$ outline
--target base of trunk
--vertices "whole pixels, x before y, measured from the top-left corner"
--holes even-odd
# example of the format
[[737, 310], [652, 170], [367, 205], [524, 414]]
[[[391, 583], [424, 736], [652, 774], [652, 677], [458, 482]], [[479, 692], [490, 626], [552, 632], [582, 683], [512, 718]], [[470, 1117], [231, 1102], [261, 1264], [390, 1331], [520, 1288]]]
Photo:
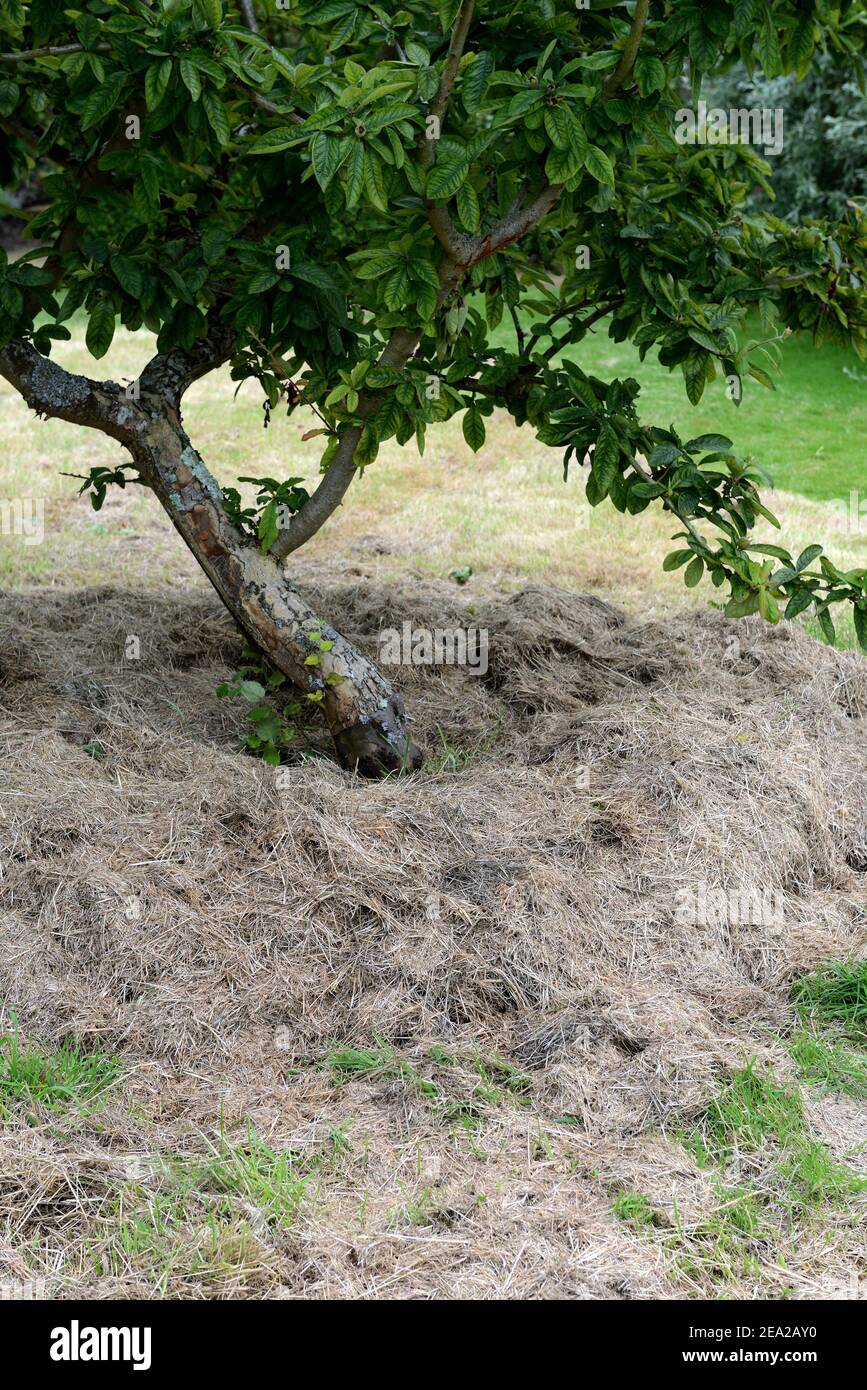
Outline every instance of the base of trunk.
[[404, 707], [400, 696], [393, 694], [386, 709], [371, 716], [363, 716], [358, 722], [332, 735], [338, 759], [343, 767], [367, 777], [380, 778], [385, 775], [416, 771], [422, 766], [423, 758], [406, 731]]
[[240, 534], [227, 517], [221, 490], [186, 436], [178, 417], [159, 410], [136, 442], [133, 456], [159, 500], [241, 630], [301, 692], [315, 696], [321, 707], [342, 767], [375, 778], [419, 769], [422, 759], [408, 733], [403, 701], [375, 664], [320, 618], [273, 556], [263, 552], [252, 538]]

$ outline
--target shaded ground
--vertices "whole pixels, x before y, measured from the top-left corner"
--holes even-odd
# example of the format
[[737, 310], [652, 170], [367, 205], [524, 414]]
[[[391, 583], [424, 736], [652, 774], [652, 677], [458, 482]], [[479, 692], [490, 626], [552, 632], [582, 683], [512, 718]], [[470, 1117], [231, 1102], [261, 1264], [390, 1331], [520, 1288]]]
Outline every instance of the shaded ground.
[[[855, 1296], [864, 1273], [863, 1198], [843, 1185], [836, 1201], [787, 1206], [795, 1185], [777, 1140], [707, 1165], [691, 1141], [712, 1097], [750, 1062], [784, 1088], [798, 1081], [786, 1040], [795, 1025], [790, 982], [830, 958], [863, 958], [867, 944], [867, 662], [817, 646], [801, 633], [690, 612], [638, 626], [598, 600], [536, 586], [499, 600], [416, 577], [385, 585], [374, 560], [302, 570], [326, 617], [374, 654], [381, 626], [474, 624], [490, 631], [490, 670], [483, 679], [460, 669], [401, 668], [400, 681], [431, 759], [424, 775], [370, 787], [320, 759], [276, 772], [236, 753], [241, 713], [212, 694], [238, 658], [239, 641], [210, 598], [104, 589], [7, 597], [0, 621], [0, 860], [0, 998], [45, 1049], [65, 1042], [121, 1059], [126, 1079], [86, 1113], [10, 1104], [0, 1127], [0, 1280], [41, 1280], [46, 1291], [94, 1296], [493, 1296], [504, 1297]], [[863, 1104], [809, 1092], [805, 1132], [829, 1146], [841, 1173], [855, 1173], [864, 1141]], [[706, 920], [683, 904], [714, 888], [771, 895], [776, 909]], [[760, 1226], [730, 1216], [745, 1194], [762, 1208]], [[140, 638], [141, 660], [124, 660], [128, 636]]]

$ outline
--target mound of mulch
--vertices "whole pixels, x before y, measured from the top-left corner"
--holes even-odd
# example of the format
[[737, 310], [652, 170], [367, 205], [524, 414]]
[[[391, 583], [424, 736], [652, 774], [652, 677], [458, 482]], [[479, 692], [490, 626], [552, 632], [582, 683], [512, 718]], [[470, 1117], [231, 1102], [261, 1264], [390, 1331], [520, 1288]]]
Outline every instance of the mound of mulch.
[[[474, 625], [489, 630], [489, 671], [400, 667], [397, 677], [430, 765], [421, 775], [375, 785], [352, 778], [322, 756], [276, 772], [237, 751], [243, 712], [212, 693], [240, 658], [239, 637], [210, 598], [97, 590], [6, 596], [0, 611], [0, 1002], [47, 1045], [71, 1038], [121, 1057], [130, 1074], [123, 1099], [63, 1142], [54, 1128], [5, 1136], [3, 1169], [32, 1177], [0, 1182], [0, 1215], [29, 1207], [21, 1238], [45, 1231], [65, 1182], [121, 1182], [129, 1150], [195, 1148], [201, 1134], [251, 1121], [270, 1143], [309, 1147], [342, 1122], [367, 1155], [364, 1176], [340, 1180], [326, 1210], [303, 1220], [289, 1245], [269, 1247], [253, 1289], [361, 1296], [671, 1296], [676, 1292], [659, 1260], [609, 1214], [612, 1193], [633, 1186], [700, 1211], [715, 1200], [706, 1179], [664, 1135], [686, 1126], [723, 1079], [751, 1057], [789, 1075], [790, 981], [827, 958], [862, 956], [867, 944], [867, 662], [817, 645], [795, 627], [729, 622], [713, 610], [638, 624], [596, 599], [534, 586], [508, 597], [481, 597], [421, 578], [386, 587], [364, 570], [311, 566], [304, 581], [327, 619], [374, 656], [381, 627]], [[461, 1064], [438, 1070], [430, 1056], [499, 1056], [530, 1077], [526, 1105], [490, 1107], [472, 1156], [420, 1094], [398, 1080], [360, 1080], [338, 1090], [319, 1062], [330, 1044], [368, 1045], [376, 1038], [456, 1094], [471, 1081]], [[387, 1215], [426, 1173], [450, 1221], [423, 1224], [408, 1241]], [[683, 906], [720, 887], [774, 906], [750, 920], [699, 922]], [[82, 1271], [76, 1290], [96, 1297], [146, 1289], [134, 1272], [119, 1280]], [[572, 1167], [531, 1150], [547, 1124]], [[363, 1237], [357, 1229], [361, 1188], [372, 1194]], [[140, 639], [140, 660], [124, 658], [128, 636]]]

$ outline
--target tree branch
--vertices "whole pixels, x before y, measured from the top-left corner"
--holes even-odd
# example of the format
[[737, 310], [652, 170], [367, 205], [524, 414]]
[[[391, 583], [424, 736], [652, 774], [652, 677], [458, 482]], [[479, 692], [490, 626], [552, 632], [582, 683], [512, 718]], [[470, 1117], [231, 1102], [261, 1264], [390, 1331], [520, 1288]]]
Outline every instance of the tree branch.
[[[511, 212], [484, 238], [465, 237], [455, 231], [445, 242], [447, 254], [440, 271], [439, 307], [472, 265], [519, 239], [549, 212], [559, 199], [563, 186], [553, 185], [543, 191], [527, 208]], [[317, 489], [278, 537], [270, 552], [281, 561], [313, 536], [342, 501], [355, 475], [355, 455], [363, 430], [363, 425], [352, 425], [343, 432], [338, 449]], [[398, 328], [393, 334], [379, 360], [379, 364], [402, 369], [415, 352], [421, 337], [420, 333]], [[379, 403], [377, 397], [363, 397], [359, 404], [358, 413], [364, 421], [374, 413]], [[448, 215], [445, 209], [435, 208], [433, 212]]]
[[[17, 62], [31, 60], [46, 57], [63, 56], [74, 53], [85, 51], [85, 46], [79, 43], [60, 46], [51, 46], [9, 53], [0, 53], [0, 62]], [[88, 51], [96, 51], [105, 52], [110, 50], [110, 44], [98, 44], [96, 48]]]
[[453, 87], [464, 51], [475, 9], [475, 0], [464, 0], [453, 27], [446, 63], [435, 102], [431, 112], [442, 121], [446, 114]]
[[458, 262], [467, 266], [472, 264], [478, 245], [477, 239], [460, 231], [456, 226], [446, 206], [434, 204], [425, 199], [425, 207], [429, 222], [438, 240], [448, 256]]
[[[356, 474], [355, 454], [363, 432], [364, 425], [353, 424], [344, 429], [338, 449], [317, 489], [280, 533], [270, 552], [277, 560], [283, 560], [313, 536], [340, 504]], [[389, 340], [378, 360], [378, 365], [401, 371], [414, 355], [422, 336], [422, 331], [397, 328], [391, 334]], [[450, 292], [463, 278], [466, 269], [447, 257], [440, 268], [440, 285], [437, 308], [441, 307]], [[374, 394], [364, 394], [360, 400], [357, 412], [362, 421], [369, 419], [379, 407], [382, 398]]]
[[[344, 430], [337, 450], [316, 490], [292, 518], [288, 526], [281, 531], [270, 552], [280, 562], [311, 538], [340, 505], [356, 473], [355, 454], [363, 432], [364, 425], [351, 425]], [[403, 368], [415, 352], [421, 339], [421, 333], [398, 328], [392, 334], [386, 347], [379, 358], [378, 364], [397, 370]], [[358, 414], [364, 421], [374, 414], [381, 401], [377, 396], [365, 396], [359, 403]]]
[[558, 202], [563, 190], [563, 185], [551, 185], [545, 189], [527, 207], [508, 214], [488, 233], [478, 239], [469, 266], [496, 253], [508, 245], [520, 239], [548, 214]]
[[208, 330], [190, 349], [176, 348], [167, 353], [159, 353], [148, 362], [140, 375], [138, 383], [140, 393], [157, 395], [177, 411], [184, 394], [194, 382], [229, 360], [234, 351], [235, 335], [231, 328], [212, 311], [209, 317]]
[[[668, 501], [662, 499], [664, 508], [672, 513], [686, 528], [696, 541], [706, 548], [707, 543], [690, 519], [684, 515]], [[647, 482], [655, 482], [652, 472], [645, 464], [641, 456], [635, 453], [632, 460], [632, 466]]]
[[[475, 0], [464, 0], [452, 31], [447, 59], [430, 115], [436, 118], [442, 127], [447, 112], [452, 90], [464, 51], [475, 9]], [[458, 231], [446, 207], [437, 205], [425, 198], [425, 206], [430, 223], [439, 241], [449, 255], [460, 261], [465, 259], [473, 243], [472, 239]], [[436, 140], [425, 138], [419, 147], [419, 162], [424, 170], [428, 170], [434, 160]]]
[[54, 418], [97, 429], [127, 444], [136, 436], [138, 421], [137, 407], [118, 384], [110, 381], [100, 382], [69, 372], [38, 352], [32, 344], [23, 339], [15, 339], [0, 351], [0, 373], [21, 395], [32, 409], [43, 417]]
[[611, 99], [632, 74], [649, 11], [649, 0], [637, 0], [632, 26], [620, 62], [612, 75], [603, 86], [603, 97], [607, 100]]
[[239, 7], [241, 11], [246, 25], [253, 33], [258, 34], [260, 31], [258, 22], [256, 18], [252, 0], [239, 0]]
[[[618, 296], [613, 299], [599, 306], [585, 318], [581, 320], [581, 327], [586, 331], [618, 307], [624, 303], [625, 296]], [[550, 360], [559, 351], [569, 345], [571, 331], [559, 339], [552, 339], [552, 344], [544, 353], [546, 360]], [[553, 324], [554, 320], [564, 315], [558, 315], [548, 323]]]

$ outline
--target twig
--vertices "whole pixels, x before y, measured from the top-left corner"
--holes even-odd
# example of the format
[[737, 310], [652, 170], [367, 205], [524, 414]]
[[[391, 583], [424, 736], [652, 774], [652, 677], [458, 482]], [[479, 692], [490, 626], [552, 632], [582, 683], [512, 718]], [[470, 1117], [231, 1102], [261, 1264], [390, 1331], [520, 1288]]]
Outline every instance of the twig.
[[[607, 316], [612, 310], [621, 306], [624, 302], [625, 296], [620, 296], [600, 306], [580, 322], [584, 330], [589, 330], [599, 321]], [[568, 345], [568, 340], [571, 335], [567, 333], [564, 337], [552, 344], [551, 349], [546, 350], [544, 355], [547, 360], [556, 355], [557, 351]]]
[[446, 114], [453, 86], [464, 51], [475, 8], [475, 0], [463, 0], [452, 34], [446, 63], [432, 113], [442, 120]]
[[621, 59], [613, 74], [603, 86], [603, 95], [606, 100], [611, 99], [632, 74], [649, 11], [649, 0], [637, 0], [636, 8], [629, 36]]
[[510, 303], [509, 308], [516, 334], [519, 356], [523, 358], [525, 349], [524, 347], [525, 339], [524, 331], [521, 325], [516, 306]]
[[245, 22], [247, 26], [253, 33], [258, 34], [260, 31], [258, 22], [256, 18], [253, 5], [252, 0], [239, 0], [239, 5]]
[[[430, 113], [442, 126], [446, 116], [453, 86], [465, 47], [475, 8], [475, 0], [464, 0], [452, 31], [446, 63], [441, 77], [437, 95]], [[431, 226], [448, 255], [463, 261], [472, 245], [472, 239], [464, 236], [457, 230], [446, 207], [438, 206], [425, 198], [425, 206]], [[420, 145], [418, 157], [422, 169], [428, 169], [434, 160], [436, 141], [425, 137]]]
[[[684, 525], [693, 537], [706, 551], [707, 543], [689, 519], [680, 512], [668, 501], [664, 501], [663, 505], [668, 510]], [[640, 461], [640, 457], [636, 452], [633, 456], [632, 464], [634, 468], [646, 481], [656, 482], [650, 469], [645, 467], [644, 462]]]
[[[45, 57], [63, 56], [74, 53], [86, 51], [83, 44], [78, 43], [62, 46], [51, 46], [9, 53], [0, 53], [0, 62], [20, 62]], [[105, 44], [98, 44], [95, 49], [86, 50], [104, 52], [109, 51], [111, 45]]]

